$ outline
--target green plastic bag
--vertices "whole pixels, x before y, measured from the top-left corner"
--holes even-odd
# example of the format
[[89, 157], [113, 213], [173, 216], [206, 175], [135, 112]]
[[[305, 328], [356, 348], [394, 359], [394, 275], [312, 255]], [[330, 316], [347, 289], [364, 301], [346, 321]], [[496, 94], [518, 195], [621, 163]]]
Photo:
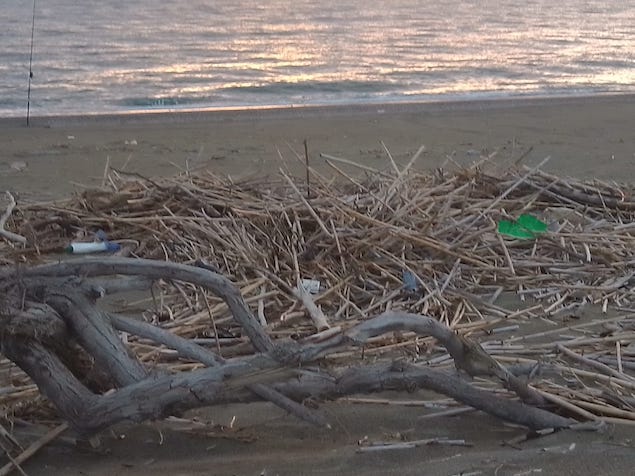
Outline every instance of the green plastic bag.
[[548, 225], [532, 215], [524, 214], [514, 221], [502, 220], [498, 222], [498, 231], [500, 234], [519, 239], [534, 239], [539, 235], [546, 232]]

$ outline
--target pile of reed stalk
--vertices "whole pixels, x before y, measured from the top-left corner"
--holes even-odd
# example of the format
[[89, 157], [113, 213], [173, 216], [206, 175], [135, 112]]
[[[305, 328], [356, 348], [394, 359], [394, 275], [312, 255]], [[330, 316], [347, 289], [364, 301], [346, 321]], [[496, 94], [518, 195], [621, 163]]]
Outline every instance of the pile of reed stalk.
[[[204, 171], [155, 180], [110, 169], [102, 188], [86, 190], [62, 202], [18, 205], [9, 225], [27, 239], [27, 247], [5, 247], [2, 256], [6, 265], [60, 259], [59, 251], [72, 241], [90, 240], [99, 229], [123, 246], [122, 254], [183, 263], [203, 262], [231, 278], [273, 338], [329, 334], [390, 309], [433, 316], [459, 333], [471, 336], [502, 364], [529, 375], [532, 386], [564, 412], [579, 419], [635, 424], [635, 310], [630, 310], [635, 279], [635, 204], [632, 186], [558, 178], [536, 167], [511, 170], [498, 177], [474, 168], [451, 171], [416, 171], [411, 162], [402, 168], [391, 161], [388, 170], [376, 170], [331, 157], [324, 158], [337, 175], [331, 178], [309, 168], [306, 179], [293, 178], [283, 169], [274, 177], [235, 181]], [[222, 301], [190, 285], [158, 282], [154, 294], [126, 304], [126, 308], [140, 309], [141, 318], [230, 357], [254, 352]], [[405, 333], [373, 339], [363, 350], [363, 357], [407, 358], [412, 362], [438, 366], [451, 365], [451, 357], [431, 339]], [[1, 366], [0, 404], [7, 416], [38, 416], [45, 406], [34, 385], [7, 360]], [[128, 342], [143, 362], [174, 372], [202, 367], [201, 363], [178, 359], [175, 353], [142, 338]], [[549, 231], [532, 239], [513, 239], [497, 232], [497, 222], [516, 218], [528, 213], [547, 223]], [[328, 356], [328, 365], [341, 365], [362, 357], [362, 350]], [[303, 287], [303, 280], [319, 281], [319, 291], [311, 296]]]

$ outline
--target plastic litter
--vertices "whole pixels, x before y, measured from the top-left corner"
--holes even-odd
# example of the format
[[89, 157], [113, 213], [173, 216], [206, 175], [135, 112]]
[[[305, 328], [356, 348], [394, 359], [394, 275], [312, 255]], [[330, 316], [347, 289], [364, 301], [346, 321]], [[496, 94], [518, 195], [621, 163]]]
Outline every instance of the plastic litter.
[[100, 229], [95, 234], [95, 240], [98, 241], [108, 241], [108, 239], [107, 235], [105, 231]]
[[321, 282], [319, 280], [307, 279], [302, 279], [301, 284], [304, 289], [311, 294], [318, 294], [320, 291]]
[[121, 246], [117, 243], [113, 243], [108, 241], [106, 233], [102, 230], [98, 230], [95, 234], [96, 241], [92, 242], [74, 242], [69, 244], [63, 251], [67, 253], [78, 254], [83, 254], [103, 252], [115, 252], [120, 250]]
[[408, 270], [402, 270], [403, 289], [407, 292], [413, 293], [417, 291], [419, 287], [419, 282], [418, 284], [417, 278], [415, 274]]
[[116, 243], [112, 243], [107, 241], [103, 241], [99, 242], [80, 242], [72, 243], [64, 249], [65, 252], [75, 254], [82, 254], [102, 252], [114, 252], [120, 250], [120, 245]]
[[498, 223], [498, 231], [500, 234], [519, 239], [534, 239], [539, 235], [545, 233], [548, 229], [548, 225], [532, 215], [524, 214], [519, 216], [517, 220], [513, 221], [501, 220]]

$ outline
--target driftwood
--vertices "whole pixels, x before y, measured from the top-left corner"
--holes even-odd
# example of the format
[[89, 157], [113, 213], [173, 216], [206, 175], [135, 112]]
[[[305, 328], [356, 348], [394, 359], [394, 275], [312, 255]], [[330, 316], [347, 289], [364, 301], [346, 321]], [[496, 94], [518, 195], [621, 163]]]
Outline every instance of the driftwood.
[[27, 240], [24, 236], [14, 233], [5, 229], [6, 222], [10, 217], [16, 205], [15, 199], [11, 193], [7, 191], [6, 195], [9, 201], [9, 203], [4, 213], [0, 217], [0, 235], [8, 240], [17, 242], [22, 244], [26, 244]]
[[[531, 386], [521, 400], [541, 406], [546, 399], [565, 413], [599, 421], [633, 425], [635, 421], [635, 340], [633, 231], [635, 227], [634, 184], [555, 177], [536, 167], [503, 169], [490, 155], [463, 169], [450, 158], [442, 170], [417, 170], [411, 160], [403, 169], [387, 152], [389, 169], [383, 170], [324, 154], [320, 160], [338, 179], [308, 167], [311, 186], [303, 179], [293, 179], [283, 159], [284, 174], [237, 180], [203, 171], [153, 179], [109, 169], [101, 189], [87, 189], [64, 200], [44, 203], [21, 202], [9, 214], [4, 228], [27, 238], [27, 245], [3, 238], [0, 243], [2, 264], [32, 263], [50, 259], [70, 242], [91, 240], [100, 229], [123, 248], [120, 254], [178, 263], [207, 262], [210, 269], [230, 278], [275, 344], [290, 338], [305, 344], [324, 340], [391, 309], [434, 317], [461, 336], [475, 337], [498, 363], [524, 369]], [[259, 352], [224, 301], [195, 283], [158, 281], [151, 292], [120, 312], [142, 314], [140, 321], [195, 344], [221, 360]], [[427, 362], [433, 370], [446, 367], [452, 359], [434, 339], [411, 332], [392, 332], [369, 339], [362, 350], [342, 347], [319, 361], [331, 373], [361, 357]], [[6, 359], [0, 362], [0, 405], [6, 418], [49, 420], [51, 410], [30, 378]], [[119, 328], [134, 356], [155, 373], [191, 371], [209, 365], [189, 351]], [[153, 277], [82, 277], [81, 289], [90, 299], [128, 289], [148, 288]], [[497, 223], [529, 214], [548, 224], [548, 231], [533, 239], [513, 239], [497, 231]], [[77, 375], [96, 393], [116, 384], [91, 362], [90, 371]], [[497, 379], [521, 394], [528, 385], [498, 371]], [[319, 283], [319, 293], [308, 295], [297, 287], [304, 279]], [[72, 291], [67, 281], [48, 276], [46, 286]], [[89, 359], [80, 346], [64, 358], [72, 362], [76, 355]], [[474, 385], [488, 387], [492, 382], [475, 380]]]
[[[433, 390], [502, 419], [535, 429], [568, 427], [576, 421], [549, 411], [547, 400], [487, 354], [479, 344], [459, 335], [432, 317], [388, 311], [339, 332], [328, 331], [324, 339], [272, 340], [246, 304], [237, 288], [224, 276], [205, 268], [142, 259], [110, 258], [76, 260], [27, 268], [5, 269], [0, 272], [0, 283], [5, 297], [0, 323], [2, 353], [25, 371], [73, 428], [83, 434], [92, 434], [121, 421], [140, 421], [165, 417], [193, 408], [223, 403], [269, 400], [306, 421], [321, 425], [329, 424], [319, 413], [301, 404], [306, 398], [329, 399], [355, 393], [367, 393], [390, 389], [409, 390], [424, 388]], [[214, 293], [226, 303], [253, 347], [254, 354], [226, 359], [204, 347], [146, 322], [98, 309], [95, 300], [106, 291], [97, 278], [121, 275], [172, 282], [188, 282]], [[459, 375], [401, 361], [360, 364], [343, 371], [328, 365], [327, 355], [347, 348], [363, 346], [375, 337], [391, 332], [413, 332], [421, 336], [431, 336], [448, 350], [458, 370], [470, 375], [490, 377], [517, 394], [521, 401], [502, 397], [477, 387]], [[187, 372], [166, 372], [144, 365], [120, 337], [120, 331], [146, 338], [173, 349], [180, 357], [203, 364], [201, 368]], [[86, 362], [94, 362], [93, 368], [86, 370]], [[314, 366], [318, 360], [321, 364], [318, 371]]]

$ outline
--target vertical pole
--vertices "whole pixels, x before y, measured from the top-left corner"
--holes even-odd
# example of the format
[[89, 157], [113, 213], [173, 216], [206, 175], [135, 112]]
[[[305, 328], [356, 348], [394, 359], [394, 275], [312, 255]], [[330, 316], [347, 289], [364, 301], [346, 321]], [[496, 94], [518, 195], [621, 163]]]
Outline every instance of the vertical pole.
[[310, 190], [310, 183], [309, 162], [308, 143], [307, 139], [304, 139], [305, 162], [306, 168], [306, 174], [307, 194], [307, 198], [309, 201], [311, 197]]
[[36, 9], [36, 0], [33, 0], [32, 25], [30, 50], [29, 67], [28, 89], [27, 92], [27, 109], [26, 120], [27, 128], [30, 124], [30, 106], [31, 86], [31, 82], [33, 77], [32, 64], [33, 60], [34, 40], [35, 13]]

